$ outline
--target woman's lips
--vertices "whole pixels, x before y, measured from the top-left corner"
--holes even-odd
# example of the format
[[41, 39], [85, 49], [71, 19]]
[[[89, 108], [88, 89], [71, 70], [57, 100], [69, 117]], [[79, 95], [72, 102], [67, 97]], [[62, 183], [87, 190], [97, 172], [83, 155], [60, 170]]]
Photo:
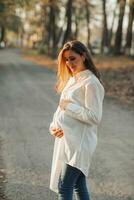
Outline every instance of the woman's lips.
[[74, 66], [69, 66], [69, 67], [71, 71], [75, 71], [76, 69], [76, 67]]

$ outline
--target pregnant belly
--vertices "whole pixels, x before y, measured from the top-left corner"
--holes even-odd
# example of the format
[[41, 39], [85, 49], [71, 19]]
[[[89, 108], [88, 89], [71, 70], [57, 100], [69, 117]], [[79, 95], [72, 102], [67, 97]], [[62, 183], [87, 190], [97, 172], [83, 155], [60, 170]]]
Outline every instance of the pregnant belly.
[[80, 120], [75, 119], [68, 115], [63, 111], [61, 111], [58, 116], [57, 119], [59, 121], [57, 121], [59, 125], [63, 131], [64, 133], [65, 143], [66, 149], [68, 149], [69, 152], [69, 149], [79, 149], [80, 147], [82, 137], [84, 129], [84, 124], [79, 121]]
[[61, 127], [66, 128], [72, 128], [77, 125], [79, 124], [77, 123], [81, 123], [81, 122], [73, 118], [65, 113], [65, 111], [61, 111], [58, 113], [57, 120], [57, 121]]

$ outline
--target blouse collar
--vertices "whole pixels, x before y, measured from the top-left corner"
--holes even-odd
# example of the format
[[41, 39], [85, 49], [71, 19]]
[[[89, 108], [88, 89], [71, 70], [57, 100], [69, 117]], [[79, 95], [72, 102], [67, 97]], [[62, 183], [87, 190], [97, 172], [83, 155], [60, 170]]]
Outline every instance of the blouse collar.
[[83, 78], [93, 74], [89, 69], [84, 70], [79, 72], [75, 75], [73, 76], [77, 81], [79, 78]]

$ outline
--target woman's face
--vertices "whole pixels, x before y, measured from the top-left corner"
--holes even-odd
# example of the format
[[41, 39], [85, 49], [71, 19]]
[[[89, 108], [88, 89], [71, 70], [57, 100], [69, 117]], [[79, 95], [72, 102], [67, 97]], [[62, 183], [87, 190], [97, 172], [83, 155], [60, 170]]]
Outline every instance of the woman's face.
[[67, 50], [63, 53], [63, 57], [65, 60], [66, 66], [69, 68], [73, 75], [77, 74], [77, 73], [86, 69], [85, 64], [84, 66], [85, 57], [84, 55], [80, 55], [71, 50]]

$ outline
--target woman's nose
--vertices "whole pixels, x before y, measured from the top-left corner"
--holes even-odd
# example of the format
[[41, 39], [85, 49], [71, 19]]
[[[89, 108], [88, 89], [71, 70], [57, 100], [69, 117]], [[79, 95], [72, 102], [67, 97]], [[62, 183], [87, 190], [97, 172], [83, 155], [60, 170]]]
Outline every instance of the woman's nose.
[[73, 61], [68, 59], [67, 64], [69, 64], [69, 65], [73, 63]]

